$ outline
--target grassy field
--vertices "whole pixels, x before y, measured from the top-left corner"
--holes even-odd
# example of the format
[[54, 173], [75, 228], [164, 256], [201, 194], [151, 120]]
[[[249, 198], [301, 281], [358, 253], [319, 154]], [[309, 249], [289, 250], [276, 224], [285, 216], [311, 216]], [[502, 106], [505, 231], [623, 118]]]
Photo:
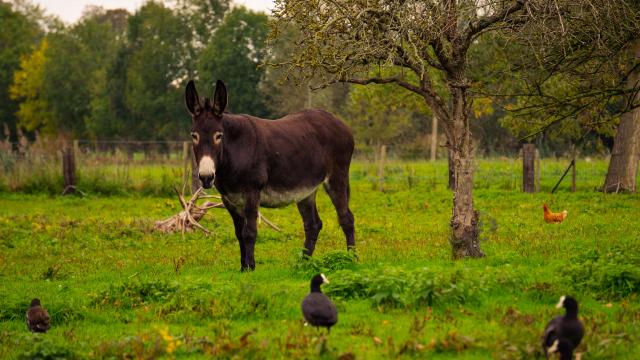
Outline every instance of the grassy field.
[[[569, 193], [567, 179], [554, 196], [548, 193], [568, 163], [563, 160], [543, 160], [542, 194], [520, 193], [521, 164], [515, 160], [478, 160], [476, 207], [481, 212], [484, 259], [452, 262], [448, 242], [451, 193], [446, 188], [446, 163], [390, 162], [383, 192], [378, 191], [374, 165], [356, 162], [352, 169], [352, 209], [356, 217], [357, 259], [343, 250], [346, 245], [327, 195], [319, 192], [318, 205], [324, 224], [313, 259], [300, 259], [304, 231], [295, 206], [266, 210], [262, 213], [284, 230], [280, 234], [261, 224], [256, 247], [257, 271], [240, 274], [239, 252], [229, 216], [222, 210], [214, 210], [203, 223], [213, 234], [162, 235], [151, 231], [153, 222], [178, 212], [176, 198], [138, 195], [130, 192], [108, 197], [86, 184], [84, 197], [60, 197], [47, 194], [0, 193], [0, 358], [199, 358], [213, 355], [222, 358], [399, 358], [543, 358], [538, 340], [547, 321], [560, 312], [553, 307], [561, 294], [573, 294], [578, 300], [587, 335], [579, 349], [585, 359], [633, 359], [640, 349], [640, 195], [606, 195], [592, 190], [603, 182], [606, 164], [603, 160], [578, 162], [578, 193]], [[321, 270], [332, 282], [323, 288], [339, 306], [339, 322], [328, 335], [303, 326], [299, 303], [308, 291], [310, 277]], [[39, 297], [52, 316], [52, 329], [45, 335], [29, 334], [23, 316], [32, 297]], [[554, 210], [568, 209], [568, 219], [558, 226], [543, 223], [541, 204], [546, 201]]]

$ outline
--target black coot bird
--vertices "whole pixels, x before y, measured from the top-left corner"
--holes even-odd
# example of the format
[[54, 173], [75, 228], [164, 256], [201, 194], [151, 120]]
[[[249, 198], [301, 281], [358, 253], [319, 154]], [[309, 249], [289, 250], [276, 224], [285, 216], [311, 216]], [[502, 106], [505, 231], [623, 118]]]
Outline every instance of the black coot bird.
[[42, 307], [39, 299], [35, 298], [31, 301], [30, 307], [26, 314], [26, 322], [29, 330], [32, 332], [44, 333], [50, 329], [50, 318], [47, 310]]
[[573, 352], [579, 345], [584, 334], [584, 326], [577, 316], [578, 312], [578, 303], [573, 297], [567, 296], [562, 296], [556, 308], [564, 307], [566, 310], [565, 316], [557, 316], [548, 323], [545, 329], [542, 341], [543, 349], [547, 358], [552, 354], [559, 353], [562, 360], [571, 360]]
[[337, 311], [336, 307], [328, 297], [322, 293], [320, 288], [323, 283], [330, 283], [324, 274], [318, 274], [311, 279], [311, 291], [303, 300], [301, 306], [304, 318], [308, 324], [317, 327], [325, 327], [330, 333], [330, 328], [337, 323]]

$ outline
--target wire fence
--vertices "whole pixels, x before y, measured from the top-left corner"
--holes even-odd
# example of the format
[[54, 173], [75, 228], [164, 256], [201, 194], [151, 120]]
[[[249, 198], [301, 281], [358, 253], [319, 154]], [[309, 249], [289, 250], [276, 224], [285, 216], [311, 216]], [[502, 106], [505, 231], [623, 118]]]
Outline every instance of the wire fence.
[[[174, 186], [190, 185], [192, 180], [192, 156], [191, 143], [182, 141], [138, 141], [41, 140], [33, 142], [0, 143], [0, 192], [16, 192], [60, 194], [66, 185], [63, 170], [63, 156], [66, 149], [74, 154], [77, 188], [83, 192], [109, 195], [135, 193], [160, 195], [172, 193]], [[355, 180], [370, 182], [371, 186], [381, 191], [394, 191], [421, 187], [425, 188], [448, 187], [448, 164], [445, 151], [440, 148], [437, 161], [431, 163], [426, 156], [407, 156], [402, 147], [390, 145], [385, 147], [385, 156], [381, 156], [380, 147], [357, 148], [350, 176]], [[476, 158], [475, 185], [476, 189], [492, 189], [510, 191], [522, 191], [522, 158], [517, 153], [510, 157]], [[586, 157], [577, 160], [577, 190], [593, 190], [604, 182], [608, 162], [606, 158], [593, 159]], [[571, 159], [547, 158], [542, 160], [539, 171], [541, 191], [549, 191], [565, 170]], [[561, 185], [560, 191], [567, 190], [570, 185]]]

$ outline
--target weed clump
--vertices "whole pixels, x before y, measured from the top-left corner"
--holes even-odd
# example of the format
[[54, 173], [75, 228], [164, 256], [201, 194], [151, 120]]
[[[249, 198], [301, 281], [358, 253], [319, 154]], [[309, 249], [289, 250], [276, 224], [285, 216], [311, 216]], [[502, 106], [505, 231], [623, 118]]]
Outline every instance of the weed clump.
[[357, 251], [353, 250], [343, 251], [345, 250], [335, 250], [327, 253], [321, 257], [311, 257], [306, 255], [301, 251], [297, 251], [293, 267], [295, 271], [301, 273], [306, 277], [310, 277], [316, 274], [348, 269], [354, 269], [358, 261]]
[[111, 286], [107, 289], [93, 295], [93, 303], [97, 305], [104, 305], [108, 304], [116, 307], [131, 308], [139, 306], [149, 302], [168, 301], [170, 298], [180, 287], [176, 284], [171, 284], [165, 281], [133, 281]]
[[68, 359], [70, 360], [83, 358], [73, 350], [66, 346], [38, 336], [34, 336], [31, 344], [29, 344], [30, 349], [23, 352], [19, 355], [18, 359], [23, 360], [31, 359], [46, 360]]
[[624, 298], [640, 294], [640, 256], [634, 249], [626, 249], [622, 246], [617, 245], [605, 251], [593, 249], [574, 257], [561, 272], [577, 292], [590, 292], [597, 298], [611, 300]]
[[231, 287], [217, 287], [213, 289], [210, 283], [201, 283], [189, 285], [181, 285], [160, 281], [134, 281], [111, 286], [107, 289], [91, 296], [93, 305], [100, 306], [108, 305], [117, 308], [129, 309], [143, 306], [152, 305], [157, 315], [164, 317], [171, 317], [182, 320], [186, 316], [195, 315], [199, 318], [218, 319], [226, 319], [269, 318], [273, 316], [281, 316], [283, 310], [279, 303], [284, 302], [287, 295], [286, 291], [274, 292], [267, 292], [251, 283], [244, 283]]
[[92, 351], [91, 357], [94, 358], [148, 359], [153, 359], [173, 354], [184, 342], [178, 337], [171, 335], [168, 328], [164, 327], [152, 332], [138, 335], [128, 336], [115, 341], [102, 343]]
[[484, 278], [473, 278], [461, 270], [457, 270], [451, 273], [441, 273], [425, 268], [417, 270], [407, 271], [396, 269], [388, 269], [381, 272], [342, 272], [338, 275], [333, 276], [332, 281], [327, 287], [326, 291], [330, 295], [346, 299], [359, 298], [369, 298], [376, 307], [416, 307], [427, 306], [432, 307], [441, 305], [462, 304], [476, 300], [478, 296], [487, 291], [487, 285]]

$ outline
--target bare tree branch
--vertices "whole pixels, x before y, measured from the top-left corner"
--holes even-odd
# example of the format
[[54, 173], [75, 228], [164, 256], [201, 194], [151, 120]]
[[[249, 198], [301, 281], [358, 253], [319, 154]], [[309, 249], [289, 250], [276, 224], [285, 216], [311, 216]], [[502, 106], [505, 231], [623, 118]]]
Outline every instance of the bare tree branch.
[[478, 35], [486, 29], [491, 26], [501, 22], [506, 22], [512, 20], [511, 16], [518, 13], [519, 11], [523, 9], [527, 0], [517, 0], [510, 6], [506, 7], [495, 13], [493, 15], [482, 17], [469, 23], [469, 25], [463, 35], [464, 41], [467, 45]]

